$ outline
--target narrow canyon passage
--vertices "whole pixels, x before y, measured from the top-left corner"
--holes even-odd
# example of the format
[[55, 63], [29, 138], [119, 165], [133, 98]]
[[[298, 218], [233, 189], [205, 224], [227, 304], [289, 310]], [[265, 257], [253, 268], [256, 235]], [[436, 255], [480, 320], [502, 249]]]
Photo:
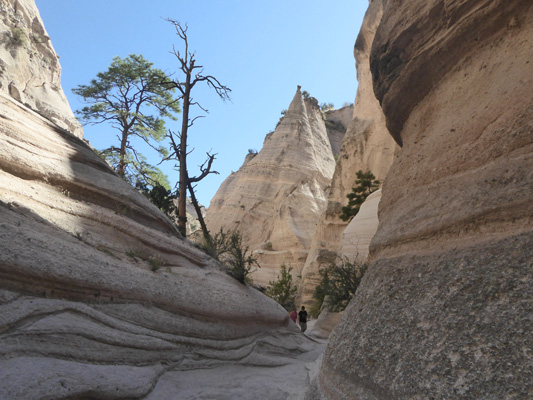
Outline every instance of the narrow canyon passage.
[[145, 399], [150, 400], [160, 400], [174, 398], [175, 394], [179, 393], [180, 398], [220, 400], [249, 399], [275, 400], [286, 399], [303, 399], [310, 385], [310, 381], [318, 374], [321, 356], [327, 344], [327, 340], [317, 338], [313, 331], [314, 320], [309, 323], [309, 329], [305, 335], [308, 339], [309, 351], [304, 353], [297, 351], [292, 353], [287, 343], [277, 347], [284, 338], [272, 336], [272, 346], [268, 354], [261, 355], [271, 360], [272, 366], [253, 365], [253, 360], [243, 363], [228, 363], [205, 368], [165, 372], [159, 378], [153, 390]]

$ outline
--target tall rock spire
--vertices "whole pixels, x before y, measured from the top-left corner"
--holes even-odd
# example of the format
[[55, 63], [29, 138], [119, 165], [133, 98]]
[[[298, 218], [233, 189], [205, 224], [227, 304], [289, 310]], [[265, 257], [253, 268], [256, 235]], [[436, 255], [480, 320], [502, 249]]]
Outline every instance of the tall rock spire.
[[299, 272], [303, 266], [311, 241], [311, 237], [317, 220], [323, 211], [326, 199], [326, 189], [333, 175], [335, 163], [325, 124], [316, 99], [312, 98], [304, 99], [299, 86], [287, 111], [274, 132], [267, 135], [260, 153], [248, 155], [244, 163], [238, 171], [232, 174], [224, 181], [211, 203], [206, 218], [209, 229], [214, 233], [221, 228], [241, 231], [246, 245], [256, 252], [262, 268], [254, 274], [253, 279], [259, 284], [266, 284], [271, 280], [275, 279], [282, 263], [292, 266], [295, 272]]

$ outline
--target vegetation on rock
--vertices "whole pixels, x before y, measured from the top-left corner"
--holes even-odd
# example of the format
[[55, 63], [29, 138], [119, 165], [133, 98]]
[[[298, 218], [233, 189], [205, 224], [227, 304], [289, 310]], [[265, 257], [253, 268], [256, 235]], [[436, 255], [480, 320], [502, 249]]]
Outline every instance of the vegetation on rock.
[[15, 27], [11, 29], [11, 38], [10, 44], [14, 47], [24, 46], [27, 42], [27, 37], [23, 29]]
[[162, 211], [166, 214], [174, 221], [176, 214], [177, 209], [175, 204], [175, 200], [177, 196], [170, 190], [166, 187], [156, 182], [151, 188], [146, 186], [137, 186], [138, 189], [155, 205]]
[[260, 267], [256, 259], [252, 254], [248, 246], [244, 246], [241, 233], [238, 231], [226, 231], [222, 229], [214, 235], [209, 236], [208, 238], [204, 237], [203, 247], [206, 253], [220, 261], [228, 268], [229, 274], [242, 283], [251, 283], [250, 275], [255, 269]]
[[348, 204], [341, 209], [341, 213], [339, 217], [344, 221], [349, 221], [358, 213], [361, 206], [368, 196], [379, 188], [380, 184], [380, 181], [376, 180], [374, 175], [370, 171], [364, 172], [360, 169], [356, 174], [357, 178], [355, 182], [356, 186], [352, 188], [352, 192], [346, 196], [349, 200]]
[[334, 110], [334, 104], [332, 103], [322, 103], [320, 106], [320, 110], [324, 112]]
[[172, 97], [173, 90], [162, 87], [161, 83], [169, 77], [141, 55], [132, 54], [124, 59], [115, 57], [107, 71], [98, 73], [96, 79], [91, 80], [90, 85], [80, 85], [72, 90], [74, 94], [79, 95], [88, 105], [75, 112], [84, 124], [98, 124], [106, 122], [118, 131], [119, 145], [102, 150], [100, 154], [113, 166], [119, 175], [134, 185], [139, 181], [142, 185], [167, 184], [162, 178], [163, 174], [158, 168], [147, 163], [145, 158], [134, 146], [131, 141], [134, 137], [139, 138], [155, 150], [163, 157], [168, 155], [167, 149], [157, 144], [163, 139], [166, 132], [164, 118], [176, 119], [174, 115], [180, 111], [178, 101]]
[[291, 267], [287, 268], [283, 263], [280, 269], [280, 273], [277, 277], [277, 281], [270, 281], [265, 292], [270, 297], [276, 301], [288, 311], [293, 310], [295, 306], [295, 300], [297, 288], [292, 281], [292, 276], [291, 272], [293, 268]]
[[344, 310], [356, 292], [362, 278], [368, 267], [367, 263], [358, 262], [357, 260], [351, 261], [345, 258], [340, 263], [332, 264], [327, 267], [320, 270], [321, 281], [316, 287], [313, 294], [314, 303], [311, 309], [311, 314], [318, 315], [324, 305], [330, 311], [335, 312], [339, 312]]

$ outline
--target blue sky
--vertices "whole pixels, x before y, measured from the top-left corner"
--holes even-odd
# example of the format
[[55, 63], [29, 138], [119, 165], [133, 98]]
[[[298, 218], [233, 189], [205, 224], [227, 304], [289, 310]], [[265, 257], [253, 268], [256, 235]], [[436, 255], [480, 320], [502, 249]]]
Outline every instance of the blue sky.
[[[239, 169], [249, 149], [261, 149], [265, 135], [274, 129], [282, 110], [288, 107], [298, 84], [321, 102], [333, 103], [337, 107], [354, 101], [357, 86], [353, 47], [368, 4], [367, 0], [305, 1], [298, 0], [258, 2], [247, 0], [154, 0], [150, 1], [132, 0], [35, 0], [62, 67], [62, 86], [74, 111], [84, 105], [71, 91], [80, 84], [88, 84], [98, 73], [106, 70], [115, 56], [125, 57], [130, 53], [141, 54], [159, 68], [168, 72], [177, 72], [177, 60], [169, 53], [173, 44], [180, 50], [182, 44], [169, 23], [163, 20], [168, 17], [187, 23], [190, 49], [195, 50], [198, 63], [205, 67], [205, 73], [213, 76], [232, 89], [231, 102], [222, 102], [213, 90], [197, 87], [193, 97], [211, 112], [189, 130], [190, 146], [194, 151], [189, 157], [189, 176], [198, 175], [197, 165], [203, 162], [207, 150], [218, 154], [214, 167], [221, 175], [210, 175], [198, 184], [197, 193], [200, 202], [207, 206], [222, 182], [231, 172]], [[84, 126], [85, 137], [98, 150], [117, 143], [116, 134], [108, 125]], [[171, 162], [161, 166], [173, 185], [179, 177]], [[155, 164], [158, 160], [147, 149], [143, 153]], [[179, 130], [179, 121], [167, 125], [174, 130]]]

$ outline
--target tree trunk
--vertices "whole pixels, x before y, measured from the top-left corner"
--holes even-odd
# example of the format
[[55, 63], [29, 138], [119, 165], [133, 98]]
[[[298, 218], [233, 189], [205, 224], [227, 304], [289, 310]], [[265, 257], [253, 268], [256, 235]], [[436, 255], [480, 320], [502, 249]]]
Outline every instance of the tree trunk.
[[125, 177], [125, 173], [126, 163], [125, 159], [127, 142], [128, 137], [127, 132], [126, 130], [123, 130], [122, 134], [122, 138], [120, 147], [119, 158], [119, 163], [118, 174], [123, 178]]
[[190, 92], [191, 88], [191, 76], [189, 72], [186, 77], [185, 90], [183, 100], [182, 125], [180, 142], [179, 163], [178, 211], [178, 228], [183, 237], [187, 237], [186, 226], [187, 219], [186, 214], [186, 201], [188, 185], [188, 175], [186, 162], [187, 152], [187, 133], [189, 125]]
[[191, 198], [192, 203], [196, 211], [198, 218], [199, 223], [200, 223], [204, 238], [208, 243], [209, 245], [211, 242], [211, 238], [207, 229], [203, 216], [201, 212], [201, 209], [196, 198], [194, 190], [191, 183], [189, 181], [188, 186], [188, 187]]

